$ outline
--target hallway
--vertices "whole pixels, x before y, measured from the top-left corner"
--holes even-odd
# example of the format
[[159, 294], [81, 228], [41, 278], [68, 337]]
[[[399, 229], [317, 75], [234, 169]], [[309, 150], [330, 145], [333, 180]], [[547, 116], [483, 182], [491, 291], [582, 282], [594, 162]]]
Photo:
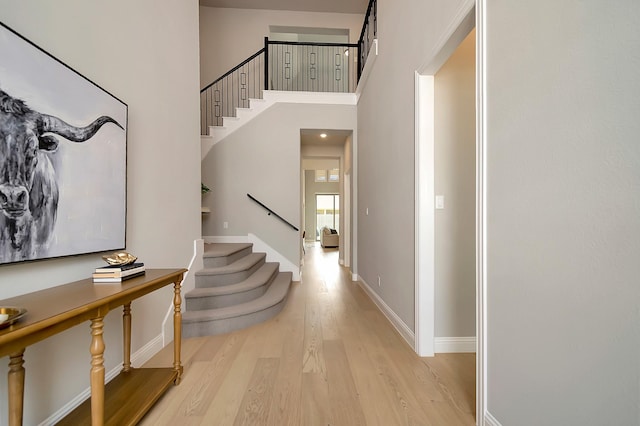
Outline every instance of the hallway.
[[[349, 270], [338, 266], [338, 251], [307, 244], [302, 281], [294, 284], [285, 308], [276, 318], [247, 329], [223, 335], [183, 340], [182, 354], [184, 373], [182, 383], [168, 391], [140, 424], [145, 425], [337, 425], [473, 425], [475, 406], [475, 354], [442, 354], [432, 358], [419, 358], [393, 329], [378, 309], [350, 277]], [[172, 363], [172, 345], [169, 345], [144, 366], [166, 366]]]

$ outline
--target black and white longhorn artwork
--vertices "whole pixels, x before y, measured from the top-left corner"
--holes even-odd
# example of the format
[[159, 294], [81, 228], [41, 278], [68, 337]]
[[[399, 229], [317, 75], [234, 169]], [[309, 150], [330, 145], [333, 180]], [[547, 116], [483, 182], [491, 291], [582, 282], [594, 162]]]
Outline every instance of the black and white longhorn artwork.
[[0, 32], [0, 264], [114, 250], [125, 248], [126, 199], [126, 161], [127, 105], [2, 24]]

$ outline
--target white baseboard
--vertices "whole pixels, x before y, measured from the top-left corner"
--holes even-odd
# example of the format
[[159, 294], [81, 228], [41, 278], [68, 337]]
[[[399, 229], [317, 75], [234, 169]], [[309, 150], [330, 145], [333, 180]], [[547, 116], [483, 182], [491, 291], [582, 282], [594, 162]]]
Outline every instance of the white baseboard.
[[[194, 271], [197, 271], [203, 268], [204, 239], [198, 239], [194, 241], [194, 252], [184, 277], [181, 287], [181, 294], [182, 302], [181, 309], [184, 313], [185, 307], [185, 294], [189, 291], [195, 288], [195, 284]], [[169, 342], [173, 341], [174, 332], [173, 327], [173, 320], [174, 308], [173, 301], [171, 301], [167, 309], [162, 325], [162, 335], [163, 339], [162, 343], [162, 347], [166, 346]]]
[[[49, 426], [55, 425], [80, 405], [91, 396], [91, 388], [88, 387], [61, 408], [38, 425], [41, 426]], [[163, 348], [163, 335], [158, 335], [143, 347], [131, 355], [131, 363], [134, 368], [138, 368], [148, 361], [149, 359]], [[122, 364], [120, 364], [109, 371], [105, 373], [105, 385], [113, 379], [122, 371]]]
[[485, 411], [484, 416], [484, 425], [487, 426], [502, 426], [500, 422], [499, 422], [487, 411]]
[[[163, 337], [162, 335], [158, 335], [144, 346], [134, 353], [131, 357], [131, 363], [134, 368], [140, 368], [164, 347]], [[116, 373], [120, 371], [121, 366], [114, 369]]]
[[359, 275], [356, 280], [360, 286], [368, 295], [389, 321], [398, 332], [415, 352], [415, 334], [400, 318], [371, 288]]
[[292, 280], [298, 282], [300, 281], [300, 266], [297, 266], [283, 255], [255, 235], [250, 233], [247, 238], [248, 242], [253, 243], [253, 250], [257, 252], [265, 252], [267, 256], [266, 260], [269, 262], [279, 262], [280, 266], [280, 271], [289, 272], [293, 274]]
[[435, 353], [476, 353], [476, 337], [435, 337]]
[[350, 274], [352, 275], [352, 281], [357, 282], [358, 280], [358, 275], [354, 273]]

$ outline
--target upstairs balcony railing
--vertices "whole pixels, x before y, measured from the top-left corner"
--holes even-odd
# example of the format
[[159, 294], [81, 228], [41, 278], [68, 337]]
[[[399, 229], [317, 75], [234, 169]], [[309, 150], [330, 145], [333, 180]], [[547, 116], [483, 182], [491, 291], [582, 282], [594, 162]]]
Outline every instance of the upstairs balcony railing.
[[289, 42], [281, 41], [272, 41], [265, 37], [263, 48], [201, 90], [201, 133], [206, 134], [209, 126], [222, 126], [222, 117], [235, 117], [237, 108], [248, 108], [250, 99], [262, 99], [262, 90], [329, 92], [351, 93], [355, 91], [373, 41], [377, 36], [377, 0], [370, 0], [358, 44]]
[[358, 80], [360, 79], [362, 71], [366, 62], [372, 45], [375, 39], [377, 39], [377, 0], [370, 0], [368, 6], [358, 43], [359, 52], [358, 73]]

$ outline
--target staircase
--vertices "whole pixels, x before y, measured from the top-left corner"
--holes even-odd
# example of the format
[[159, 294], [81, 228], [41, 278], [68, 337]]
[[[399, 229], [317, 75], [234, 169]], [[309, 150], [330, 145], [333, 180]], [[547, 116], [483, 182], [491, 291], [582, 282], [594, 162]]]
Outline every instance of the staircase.
[[220, 334], [248, 327], [267, 320], [277, 315], [284, 306], [292, 280], [292, 272], [279, 272], [279, 264], [274, 262], [266, 262], [266, 253], [253, 253], [253, 245], [249, 243], [216, 243], [205, 245], [203, 257], [204, 269], [195, 272], [195, 288], [185, 294], [186, 308], [182, 318], [182, 334], [184, 338]]

